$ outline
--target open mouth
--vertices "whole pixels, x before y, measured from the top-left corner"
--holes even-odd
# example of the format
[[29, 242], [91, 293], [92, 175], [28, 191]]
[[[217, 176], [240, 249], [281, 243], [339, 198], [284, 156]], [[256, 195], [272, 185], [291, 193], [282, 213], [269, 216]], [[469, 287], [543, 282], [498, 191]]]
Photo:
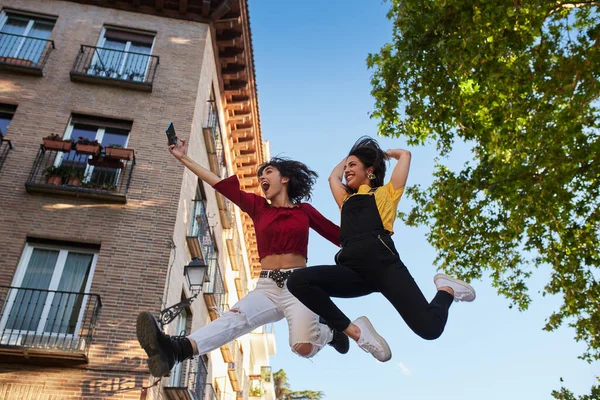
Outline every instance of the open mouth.
[[264, 192], [266, 193], [268, 190], [270, 186], [270, 185], [267, 181], [263, 181], [262, 183], [261, 181], [261, 186]]
[[352, 174], [347, 175], [345, 176], [346, 182], [348, 182], [355, 176]]

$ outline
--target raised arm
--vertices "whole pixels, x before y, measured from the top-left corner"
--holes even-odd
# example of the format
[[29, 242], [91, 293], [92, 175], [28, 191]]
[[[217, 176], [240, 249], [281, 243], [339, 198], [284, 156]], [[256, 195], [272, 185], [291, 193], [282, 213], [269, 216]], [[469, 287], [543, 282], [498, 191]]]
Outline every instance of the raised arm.
[[347, 194], [346, 189], [343, 183], [343, 175], [345, 167], [346, 161], [345, 157], [332, 171], [328, 180], [332, 193], [337, 204], [341, 208], [343, 201]]
[[388, 149], [386, 152], [390, 157], [396, 159], [397, 163], [392, 172], [390, 180], [394, 189], [397, 190], [405, 187], [410, 167], [411, 158], [411, 154], [408, 150], [400, 149]]
[[185, 166], [196, 175], [203, 181], [212, 186], [213, 186], [222, 180], [221, 178], [208, 169], [201, 166], [193, 160], [186, 154], [187, 150], [187, 146], [185, 140], [180, 139], [176, 145], [169, 146], [169, 150], [174, 157], [176, 158]]

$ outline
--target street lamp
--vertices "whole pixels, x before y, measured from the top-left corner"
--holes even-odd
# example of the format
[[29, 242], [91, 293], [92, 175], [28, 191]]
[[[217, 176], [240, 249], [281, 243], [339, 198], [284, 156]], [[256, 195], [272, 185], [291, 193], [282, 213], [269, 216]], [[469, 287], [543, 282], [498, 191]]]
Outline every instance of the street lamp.
[[190, 263], [184, 267], [184, 276], [186, 276], [190, 291], [196, 295], [202, 291], [202, 287], [204, 283], [208, 267], [204, 262], [198, 259], [198, 257], [193, 257]]
[[184, 275], [189, 285], [190, 291], [193, 295], [186, 299], [161, 311], [159, 317], [160, 322], [163, 326], [171, 322], [186, 308], [190, 306], [193, 301], [199, 294], [202, 290], [203, 283], [204, 283], [208, 267], [204, 262], [195, 257], [193, 257], [190, 263], [184, 267]]

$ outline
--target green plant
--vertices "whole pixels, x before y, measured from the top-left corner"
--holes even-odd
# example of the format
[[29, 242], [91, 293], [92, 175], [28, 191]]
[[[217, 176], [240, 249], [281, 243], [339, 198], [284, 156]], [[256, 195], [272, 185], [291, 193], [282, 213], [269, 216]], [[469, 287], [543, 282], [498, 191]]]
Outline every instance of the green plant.
[[68, 170], [65, 167], [61, 166], [55, 167], [57, 166], [51, 166], [44, 169], [43, 173], [46, 177], [57, 176], [62, 177], [60, 178], [65, 178], [66, 175]]
[[91, 140], [80, 136], [77, 141], [76, 143], [78, 144], [89, 145], [100, 145], [100, 144], [97, 139]]
[[125, 147], [119, 144], [111, 144], [105, 147], [119, 148], [123, 148]]
[[83, 181], [85, 177], [85, 170], [84, 168], [68, 167], [69, 168], [65, 168], [65, 178], [68, 179], [79, 179]]
[[108, 183], [104, 183], [101, 188], [104, 190], [113, 191], [117, 190], [116, 189], [116, 185], [114, 184]]
[[60, 141], [63, 140], [61, 136], [57, 134], [51, 134], [47, 136], [44, 139]]
[[249, 396], [254, 397], [261, 397], [263, 396], [263, 392], [261, 388], [259, 387], [254, 387], [256, 388], [251, 388], [249, 391]]

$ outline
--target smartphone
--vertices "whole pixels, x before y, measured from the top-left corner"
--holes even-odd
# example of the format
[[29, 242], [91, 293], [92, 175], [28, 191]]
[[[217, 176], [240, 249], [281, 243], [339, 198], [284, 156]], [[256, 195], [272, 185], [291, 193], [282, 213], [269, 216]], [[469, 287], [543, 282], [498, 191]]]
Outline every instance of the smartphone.
[[177, 138], [175, 130], [172, 121], [167, 128], [166, 130], [166, 134], [168, 139], [168, 144], [169, 146], [178, 144], [177, 143]]

